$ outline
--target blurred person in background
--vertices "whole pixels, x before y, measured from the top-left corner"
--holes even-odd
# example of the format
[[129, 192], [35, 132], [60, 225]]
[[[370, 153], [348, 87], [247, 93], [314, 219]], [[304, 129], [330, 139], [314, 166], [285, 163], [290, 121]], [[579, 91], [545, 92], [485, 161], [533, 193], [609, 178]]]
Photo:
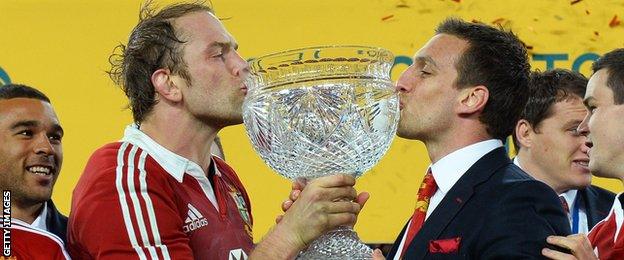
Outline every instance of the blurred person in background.
[[530, 86], [531, 94], [516, 125], [513, 137], [517, 153], [513, 162], [533, 177], [547, 184], [559, 195], [562, 205], [568, 216], [573, 234], [580, 233], [587, 234], [592, 227], [607, 216], [612, 204], [615, 194], [599, 187], [591, 185], [591, 174], [588, 167], [589, 157], [587, 153], [589, 149], [586, 145], [587, 138], [578, 132], [578, 127], [587, 114], [587, 110], [583, 104], [583, 98], [587, 84], [587, 79], [580, 73], [562, 69], [556, 69], [543, 72], [535, 72], [531, 74]]

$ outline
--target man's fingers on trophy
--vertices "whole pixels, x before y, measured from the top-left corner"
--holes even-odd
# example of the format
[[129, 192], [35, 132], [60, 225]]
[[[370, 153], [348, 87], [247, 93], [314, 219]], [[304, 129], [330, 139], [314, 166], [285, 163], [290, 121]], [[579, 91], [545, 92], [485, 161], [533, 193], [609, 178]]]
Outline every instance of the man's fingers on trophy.
[[362, 193], [358, 194], [354, 201], [355, 202], [359, 204], [362, 209], [366, 203], [369, 199], [370, 198], [370, 194], [367, 192], [360, 192]]
[[292, 202], [296, 201], [299, 196], [301, 192], [301, 190], [292, 190], [289, 195], [289, 200], [294, 201]]
[[291, 200], [287, 200], [283, 202], [281, 206], [282, 210], [285, 212], [291, 207], [294, 202]]
[[328, 218], [330, 226], [332, 229], [337, 227], [340, 226], [348, 226], [353, 227], [357, 220], [357, 218], [356, 214], [352, 213], [338, 213], [334, 214], [331, 214], [329, 218]]
[[373, 260], [385, 260], [385, 257], [383, 255], [381, 250], [379, 249], [375, 249], [373, 252]]
[[330, 204], [331, 205], [327, 207], [327, 213], [344, 213], [342, 212], [348, 213], [352, 213], [356, 214], [360, 212], [361, 208], [360, 204], [354, 202], [348, 201], [337, 201], [339, 202], [334, 202]]
[[280, 223], [284, 216], [282, 215], [278, 215], [275, 220], [275, 223], [278, 224]]
[[322, 197], [329, 200], [334, 201], [350, 201], [355, 200], [357, 196], [357, 192], [353, 187], [349, 186], [345, 187], [343, 187], [329, 188], [323, 189], [322, 193]]
[[319, 186], [325, 188], [337, 187], [346, 186], [353, 186], [355, 183], [355, 179], [353, 176], [342, 174], [335, 174], [337, 175], [326, 176], [318, 178], [313, 180], [308, 183], [308, 185], [314, 183]]
[[303, 178], [298, 178], [294, 180], [292, 184], [292, 190], [303, 190], [308, 182], [307, 179]]

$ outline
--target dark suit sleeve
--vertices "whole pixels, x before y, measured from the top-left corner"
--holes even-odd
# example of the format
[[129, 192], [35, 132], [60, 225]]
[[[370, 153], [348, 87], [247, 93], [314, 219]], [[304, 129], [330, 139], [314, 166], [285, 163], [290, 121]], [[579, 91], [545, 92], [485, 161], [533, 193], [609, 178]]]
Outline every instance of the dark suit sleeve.
[[504, 190], [505, 194], [500, 194], [500, 199], [496, 208], [491, 214], [485, 216], [487, 223], [479, 235], [479, 240], [476, 250], [480, 254], [479, 259], [544, 259], [540, 252], [546, 245], [546, 237], [550, 235], [570, 235], [570, 227], [556, 194], [551, 188], [540, 182], [523, 180], [508, 184], [509, 188]]

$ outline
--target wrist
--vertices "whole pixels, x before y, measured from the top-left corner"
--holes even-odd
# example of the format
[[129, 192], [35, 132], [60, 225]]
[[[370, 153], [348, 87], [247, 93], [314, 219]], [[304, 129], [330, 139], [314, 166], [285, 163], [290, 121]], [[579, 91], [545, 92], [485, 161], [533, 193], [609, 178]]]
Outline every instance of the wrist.
[[270, 231], [256, 247], [249, 259], [294, 259], [298, 254], [302, 250], [307, 246], [303, 239], [292, 229], [287, 228], [285, 223], [281, 222]]

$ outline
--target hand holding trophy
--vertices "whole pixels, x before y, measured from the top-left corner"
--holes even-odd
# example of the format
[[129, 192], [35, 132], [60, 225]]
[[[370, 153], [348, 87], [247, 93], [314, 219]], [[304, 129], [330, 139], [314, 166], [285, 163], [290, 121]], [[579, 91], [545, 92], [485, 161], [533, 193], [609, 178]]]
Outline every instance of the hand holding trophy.
[[[292, 180], [299, 178], [310, 179], [341, 173], [358, 177], [375, 165], [388, 149], [395, 134], [399, 116], [398, 97], [390, 80], [390, 72], [394, 59], [393, 54], [384, 49], [360, 46], [327, 46], [293, 50], [264, 56], [250, 61], [250, 76], [247, 81], [248, 92], [243, 105], [243, 118], [247, 133], [255, 149], [266, 163], [279, 174]], [[340, 227], [321, 236], [299, 255], [299, 259], [372, 259], [372, 250], [360, 242], [356, 233], [350, 227]]]

